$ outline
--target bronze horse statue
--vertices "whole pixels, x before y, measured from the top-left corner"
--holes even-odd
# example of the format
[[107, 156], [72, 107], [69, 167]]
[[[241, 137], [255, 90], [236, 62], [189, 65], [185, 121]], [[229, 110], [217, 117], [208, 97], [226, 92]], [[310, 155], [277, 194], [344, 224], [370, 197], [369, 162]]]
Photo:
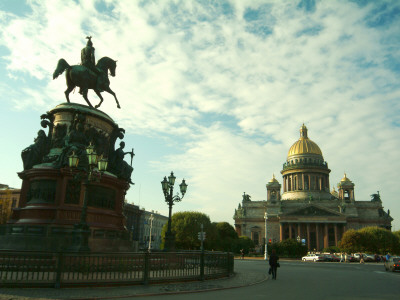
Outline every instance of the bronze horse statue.
[[120, 108], [118, 100], [114, 92], [109, 87], [110, 83], [108, 76], [108, 71], [110, 71], [110, 75], [114, 77], [116, 68], [116, 61], [108, 57], [104, 57], [97, 61], [96, 68], [104, 72], [104, 80], [101, 80], [99, 87], [101, 89], [96, 88], [96, 85], [98, 78], [97, 74], [82, 65], [75, 65], [71, 66], [63, 59], [59, 59], [56, 69], [53, 74], [53, 79], [55, 79], [65, 71], [67, 88], [65, 95], [68, 102], [70, 102], [69, 97], [70, 92], [77, 86], [80, 87], [80, 92], [90, 107], [93, 107], [87, 98], [88, 90], [93, 89], [100, 99], [100, 102], [94, 108], [99, 108], [103, 100], [100, 92], [105, 91], [114, 96], [118, 108]]

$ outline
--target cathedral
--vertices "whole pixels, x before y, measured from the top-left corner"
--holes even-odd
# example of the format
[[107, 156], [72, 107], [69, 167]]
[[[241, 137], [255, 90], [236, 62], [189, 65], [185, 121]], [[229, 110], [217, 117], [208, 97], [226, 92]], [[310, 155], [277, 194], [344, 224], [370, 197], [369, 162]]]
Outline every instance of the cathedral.
[[272, 242], [276, 242], [288, 239], [295, 239], [302, 242], [311, 250], [319, 250], [332, 246], [337, 246], [344, 232], [349, 229], [358, 229], [369, 226], [378, 226], [391, 230], [392, 219], [389, 211], [384, 212], [379, 193], [371, 195], [372, 200], [362, 201], [356, 201], [354, 190], [355, 185], [345, 174], [337, 186], [337, 192], [334, 187], [330, 192], [329, 168], [318, 145], [308, 138], [307, 128], [304, 124], [300, 129], [300, 138], [290, 148], [281, 172], [282, 176], [283, 187], [274, 176], [266, 185], [267, 193], [267, 200], [257, 201], [252, 201], [250, 196], [245, 194], [234, 215], [235, 228], [239, 236], [247, 236], [253, 240], [259, 251], [265, 243], [265, 238]]

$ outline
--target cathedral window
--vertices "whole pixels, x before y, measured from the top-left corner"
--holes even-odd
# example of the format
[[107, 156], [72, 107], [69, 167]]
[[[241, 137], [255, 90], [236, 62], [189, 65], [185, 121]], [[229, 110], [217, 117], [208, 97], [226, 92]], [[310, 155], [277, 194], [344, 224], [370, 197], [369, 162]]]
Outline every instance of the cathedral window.
[[345, 190], [344, 193], [344, 199], [348, 201], [350, 200], [350, 195], [348, 190]]
[[252, 239], [256, 247], [257, 246], [259, 245], [259, 232], [252, 232]]

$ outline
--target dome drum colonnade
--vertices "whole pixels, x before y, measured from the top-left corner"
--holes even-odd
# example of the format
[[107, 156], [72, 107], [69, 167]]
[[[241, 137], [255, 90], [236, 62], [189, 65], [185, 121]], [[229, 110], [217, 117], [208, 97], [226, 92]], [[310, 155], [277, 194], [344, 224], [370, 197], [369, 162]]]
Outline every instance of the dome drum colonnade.
[[292, 145], [288, 152], [287, 160], [283, 165], [283, 169], [281, 173], [283, 177], [283, 191], [282, 200], [292, 200], [297, 198], [304, 199], [311, 197], [321, 199], [330, 199], [329, 186], [329, 176], [330, 170], [326, 161], [324, 161], [322, 153], [318, 145], [308, 138], [306, 125], [303, 125], [300, 129], [300, 139]]

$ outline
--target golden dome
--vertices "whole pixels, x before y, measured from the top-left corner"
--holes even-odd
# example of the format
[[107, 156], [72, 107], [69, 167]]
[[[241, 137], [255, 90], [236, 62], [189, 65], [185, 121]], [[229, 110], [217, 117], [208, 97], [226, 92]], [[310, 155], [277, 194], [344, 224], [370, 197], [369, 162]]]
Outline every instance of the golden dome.
[[344, 172], [344, 176], [341, 180], [341, 182], [351, 182], [351, 180], [347, 178], [346, 172], [345, 174]]
[[305, 154], [314, 154], [322, 156], [322, 153], [318, 145], [307, 137], [307, 127], [303, 124], [301, 128], [300, 129], [300, 137], [298, 141], [293, 144], [290, 148], [288, 152], [288, 157], [296, 155]]
[[273, 177], [269, 182], [271, 183], [278, 182], [273, 173]]

